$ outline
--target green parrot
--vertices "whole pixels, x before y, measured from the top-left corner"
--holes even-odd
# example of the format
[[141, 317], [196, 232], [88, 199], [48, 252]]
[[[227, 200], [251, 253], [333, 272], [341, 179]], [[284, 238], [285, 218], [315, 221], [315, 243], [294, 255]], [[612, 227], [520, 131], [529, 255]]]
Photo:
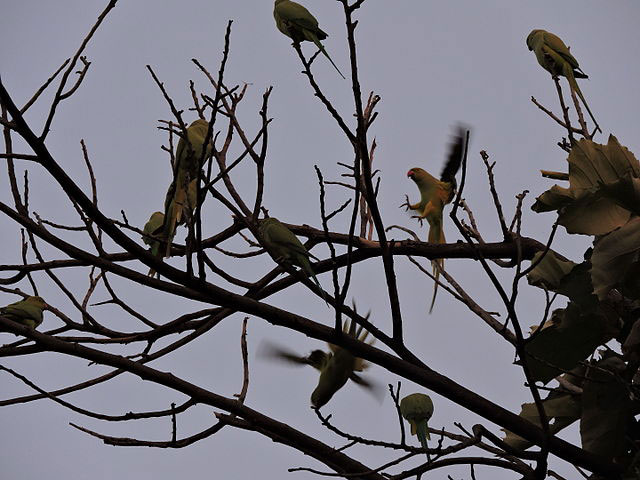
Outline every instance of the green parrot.
[[4, 307], [0, 307], [0, 315], [4, 317], [33, 329], [37, 328], [43, 322], [43, 310], [49, 309], [49, 305], [39, 296], [28, 296], [23, 300], [10, 304]]
[[576, 78], [589, 78], [581, 69], [578, 62], [571, 53], [569, 49], [559, 37], [554, 34], [541, 29], [535, 29], [527, 36], [526, 43], [529, 50], [534, 52], [538, 62], [542, 67], [553, 75], [561, 75], [566, 77], [571, 89], [577, 94], [585, 106], [598, 131], [602, 131], [601, 130], [590, 109], [576, 81]]
[[307, 277], [311, 277], [316, 285], [322, 293], [322, 297], [328, 305], [326, 296], [313, 270], [309, 261], [309, 257], [317, 258], [310, 253], [293, 233], [277, 219], [273, 217], [269, 217], [259, 221], [259, 231], [264, 242], [264, 246], [276, 261], [280, 260], [289, 265], [296, 265], [304, 272]]
[[[441, 244], [445, 243], [445, 239], [443, 227], [443, 212], [444, 206], [453, 200], [457, 185], [455, 176], [460, 167], [464, 153], [464, 139], [465, 135], [462, 127], [458, 127], [457, 131], [450, 146], [446, 161], [439, 180], [421, 168], [415, 167], [408, 170], [407, 177], [414, 181], [418, 187], [421, 195], [420, 202], [413, 204], [409, 204], [408, 197], [404, 205], [408, 211], [409, 209], [416, 211], [420, 214], [413, 216], [421, 221], [426, 218], [430, 226], [428, 237], [429, 243]], [[445, 259], [432, 259], [433, 273], [437, 281], [440, 271], [436, 268], [436, 264], [443, 268]], [[435, 302], [438, 284], [436, 280], [429, 312], [431, 313]]]
[[427, 423], [433, 414], [434, 408], [433, 403], [428, 395], [420, 393], [415, 393], [405, 396], [400, 403], [400, 411], [402, 415], [409, 423], [411, 427], [411, 435], [417, 435], [422, 446], [425, 450], [428, 448], [427, 441], [430, 437]]
[[[151, 247], [151, 253], [155, 256], [159, 256], [161, 245], [161, 241], [155, 240], [153, 239], [161, 239], [165, 216], [163, 212], [155, 211], [151, 216], [143, 228], [143, 234], [142, 239], [145, 244]], [[150, 269], [148, 275], [154, 276], [156, 272], [152, 269]]]
[[[311, 396], [312, 407], [319, 408], [325, 405], [333, 396], [350, 379], [360, 386], [369, 390], [378, 398], [384, 394], [383, 388], [376, 383], [363, 378], [355, 372], [362, 372], [368, 367], [368, 363], [352, 354], [348, 350], [332, 344], [328, 344], [330, 351], [326, 352], [318, 349], [314, 350], [307, 356], [301, 356], [285, 348], [271, 344], [263, 343], [260, 348], [260, 356], [277, 359], [298, 365], [309, 365], [320, 371], [319, 381]], [[344, 324], [344, 333], [365, 342], [369, 332], [360, 327], [357, 329], [354, 321]]]
[[295, 2], [288, 0], [275, 0], [274, 9], [274, 16], [277, 27], [281, 32], [292, 39], [296, 44], [306, 40], [313, 42], [331, 63], [343, 79], [345, 78], [326, 51], [320, 40], [324, 40], [329, 35], [319, 28], [317, 19], [303, 6]]
[[[161, 238], [167, 242], [166, 250], [163, 256], [168, 257], [170, 253], [171, 243], [175, 235], [176, 227], [190, 220], [197, 203], [197, 195], [198, 175], [201, 166], [199, 162], [203, 157], [203, 149], [208, 127], [208, 122], [199, 118], [189, 125], [187, 129], [188, 143], [184, 138], [180, 138], [176, 150], [173, 180], [167, 192], [165, 203], [164, 223]], [[210, 141], [204, 158], [208, 157], [213, 149]]]

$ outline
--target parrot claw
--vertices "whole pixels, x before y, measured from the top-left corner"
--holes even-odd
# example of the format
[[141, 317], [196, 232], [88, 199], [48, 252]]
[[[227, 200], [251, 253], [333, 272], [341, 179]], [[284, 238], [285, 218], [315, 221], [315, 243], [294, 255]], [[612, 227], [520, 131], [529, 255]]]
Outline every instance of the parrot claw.
[[409, 198], [407, 194], [405, 194], [405, 202], [400, 205], [399, 208], [400, 208], [404, 207], [406, 212], [407, 211], [410, 209], [410, 203]]
[[423, 226], [424, 218], [418, 215], [414, 215], [410, 217], [412, 218], [416, 218], [419, 222], [421, 228]]

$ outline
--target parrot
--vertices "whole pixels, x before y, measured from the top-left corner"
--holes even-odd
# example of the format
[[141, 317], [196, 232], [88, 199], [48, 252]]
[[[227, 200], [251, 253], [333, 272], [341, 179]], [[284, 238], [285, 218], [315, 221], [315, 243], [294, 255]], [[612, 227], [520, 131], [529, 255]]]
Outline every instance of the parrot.
[[[187, 127], [187, 140], [180, 138], [176, 150], [173, 180], [166, 194], [164, 220], [161, 239], [167, 242], [164, 258], [170, 256], [171, 243], [175, 235], [176, 227], [189, 221], [197, 203], [198, 175], [201, 166], [199, 162], [203, 157], [203, 148], [209, 125], [207, 121], [198, 118]], [[206, 149], [205, 158], [211, 154], [213, 146], [211, 141]]]
[[427, 423], [433, 414], [434, 408], [432, 400], [428, 395], [420, 393], [415, 393], [405, 396], [400, 403], [400, 410], [401, 414], [409, 423], [411, 427], [411, 435], [416, 435], [425, 451], [428, 448], [427, 441], [430, 437]]
[[559, 37], [552, 33], [541, 29], [533, 29], [527, 37], [526, 44], [529, 50], [534, 52], [538, 62], [542, 67], [553, 75], [561, 75], [566, 77], [572, 91], [575, 91], [585, 106], [598, 131], [602, 131], [601, 130], [590, 109], [576, 81], [576, 78], [589, 78], [581, 69], [578, 62], [565, 44]]
[[[151, 252], [154, 256], [158, 256], [161, 246], [161, 242], [155, 239], [161, 236], [165, 216], [163, 212], [155, 211], [144, 226], [142, 239], [144, 243], [151, 247]], [[155, 271], [150, 268], [148, 275], [153, 276], [155, 275]]]
[[296, 44], [306, 40], [313, 42], [334, 67], [341, 77], [346, 79], [331, 58], [320, 41], [324, 39], [329, 35], [319, 28], [317, 19], [303, 6], [295, 2], [288, 0], [275, 0], [273, 15], [278, 29], [284, 34], [292, 39]]
[[[413, 204], [409, 204], [408, 197], [404, 205], [408, 209], [415, 210], [420, 214], [413, 217], [421, 221], [426, 218], [430, 226], [428, 237], [429, 243], [441, 244], [445, 242], [443, 226], [443, 212], [444, 206], [453, 200], [457, 185], [455, 176], [460, 167], [464, 153], [464, 139], [465, 135], [463, 129], [459, 126], [450, 146], [446, 161], [439, 180], [421, 168], [415, 167], [408, 170], [407, 177], [414, 181], [418, 187], [421, 195], [420, 202]], [[436, 280], [429, 312], [431, 314], [436, 298], [439, 274], [436, 264], [443, 268], [445, 259], [433, 259], [432, 263], [434, 276]]]
[[311, 277], [318, 288], [321, 292], [323, 298], [328, 305], [326, 296], [313, 270], [309, 261], [310, 255], [317, 260], [319, 260], [310, 253], [293, 233], [277, 219], [273, 217], [269, 217], [259, 221], [259, 232], [263, 239], [264, 245], [267, 251], [269, 251], [277, 262], [279, 258], [286, 264], [299, 266], [307, 277]]
[[0, 307], [0, 315], [13, 321], [17, 322], [30, 328], [35, 329], [43, 322], [43, 310], [49, 309], [49, 305], [39, 296], [28, 296], [23, 300], [10, 304], [4, 307]]
[[[362, 372], [368, 367], [368, 363], [352, 354], [348, 350], [332, 344], [328, 344], [330, 351], [326, 352], [319, 349], [313, 350], [308, 356], [301, 356], [282, 347], [271, 344], [263, 343], [260, 348], [260, 356], [272, 358], [300, 365], [309, 365], [320, 371], [319, 381], [311, 396], [311, 403], [314, 408], [320, 408], [326, 404], [340, 388], [344, 386], [349, 379], [364, 388], [368, 389], [377, 397], [384, 393], [382, 387], [361, 377], [355, 372]], [[360, 326], [357, 330], [354, 321], [345, 323], [343, 329], [344, 333], [364, 342], [369, 333]]]

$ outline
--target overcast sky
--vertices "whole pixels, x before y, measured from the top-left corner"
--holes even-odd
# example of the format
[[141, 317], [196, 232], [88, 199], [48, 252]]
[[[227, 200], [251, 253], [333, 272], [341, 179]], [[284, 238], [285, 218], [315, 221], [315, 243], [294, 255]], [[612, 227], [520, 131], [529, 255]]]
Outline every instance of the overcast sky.
[[[543, 28], [561, 36], [590, 78], [580, 85], [604, 132], [594, 140], [604, 143], [611, 132], [633, 152], [640, 152], [638, 129], [640, 63], [638, 59], [640, 6], [637, 1], [554, 0], [531, 2], [498, 0], [441, 2], [368, 0], [356, 15], [360, 78], [365, 96], [371, 90], [382, 97], [370, 137], [378, 139], [375, 167], [381, 170], [380, 206], [385, 224], [420, 229], [399, 207], [406, 194], [417, 199], [417, 188], [404, 174], [416, 165], [439, 175], [452, 126], [459, 120], [472, 127], [466, 197], [488, 242], [500, 239], [479, 151], [485, 149], [497, 164], [495, 171], [503, 205], [510, 219], [517, 194], [527, 188], [523, 233], [545, 242], [555, 215], [531, 213], [529, 206], [552, 182], [540, 178], [539, 169], [564, 170], [566, 154], [555, 145], [564, 132], [529, 101], [532, 95], [558, 113], [554, 84], [526, 47], [525, 38], [533, 28]], [[329, 180], [338, 180], [343, 172], [335, 162], [352, 162], [352, 148], [319, 101], [314, 97], [288, 39], [275, 29], [271, 0], [158, 2], [120, 0], [85, 51], [92, 67], [78, 92], [60, 106], [47, 145], [56, 158], [83, 187], [88, 187], [79, 141], [85, 139], [98, 180], [99, 200], [104, 213], [116, 219], [123, 208], [131, 222], [142, 227], [152, 211], [161, 210], [171, 173], [162, 146], [166, 136], [156, 128], [160, 119], [171, 119], [170, 111], [144, 65], [151, 65], [180, 109], [190, 107], [189, 79], [207, 94], [207, 82], [190, 61], [196, 57], [213, 72], [218, 70], [227, 20], [234, 20], [226, 84], [250, 84], [239, 117], [249, 133], [256, 130], [262, 93], [273, 85], [269, 111], [271, 123], [264, 205], [282, 221], [320, 226], [315, 163]], [[0, 408], [0, 463], [5, 478], [173, 479], [179, 477], [317, 479], [308, 473], [286, 473], [290, 466], [326, 467], [262, 436], [227, 428], [213, 437], [179, 451], [110, 447], [68, 426], [70, 421], [107, 434], [154, 440], [170, 439], [169, 420], [114, 424], [83, 418], [49, 401]], [[522, 402], [530, 401], [520, 368], [511, 364], [514, 351], [485, 325], [441, 291], [433, 315], [427, 315], [432, 283], [404, 259], [396, 259], [408, 345], [431, 367], [516, 413]], [[107, 2], [94, 0], [22, 1], [0, 0], [0, 75], [19, 106], [75, 51]], [[308, 406], [317, 375], [309, 369], [292, 369], [255, 358], [255, 349], [267, 337], [305, 353], [322, 344], [251, 318], [249, 325], [251, 381], [247, 404], [337, 447], [344, 443], [323, 429]], [[239, 353], [240, 315], [235, 315], [183, 350], [152, 364], [229, 397], [241, 389], [241, 365]], [[398, 425], [390, 397], [382, 405], [350, 383], [324, 409], [342, 429], [368, 438], [398, 440]], [[128, 375], [64, 399], [109, 414], [165, 408], [186, 399]], [[44, 388], [55, 389], [109, 371], [63, 355], [41, 355], [0, 361], [26, 375]], [[372, 310], [371, 320], [386, 331], [391, 327], [380, 260], [358, 264], [352, 293], [361, 311]], [[19, 163], [31, 171], [31, 210], [55, 222], [79, 224], [63, 192], [34, 165]], [[330, 36], [324, 43], [340, 69], [348, 74], [348, 54], [341, 6], [336, 1], [304, 1]], [[124, 298], [161, 324], [199, 305], [115, 281]], [[500, 310], [500, 302], [475, 262], [449, 259], [445, 266], [487, 310]], [[349, 81], [342, 80], [323, 57], [313, 63], [318, 82], [346, 119], [352, 121], [353, 101]], [[332, 313], [298, 287], [268, 300], [328, 324]], [[456, 431], [453, 422], [461, 421], [469, 428], [480, 419], [434, 393], [435, 413], [430, 425]], [[20, 263], [19, 230], [4, 218], [0, 219], [0, 264]], [[518, 307], [525, 326], [537, 324], [542, 314], [542, 292], [525, 287]], [[201, 407], [179, 419], [178, 436], [187, 436], [215, 422], [211, 409]], [[78, 320], [78, 314], [45, 275], [37, 277], [44, 299]], [[567, 236], [561, 228], [555, 249], [579, 262], [590, 239]], [[247, 281], [258, 277], [274, 265], [263, 257], [254, 261], [224, 263]], [[140, 328], [113, 307], [91, 307], [101, 322], [127, 330]], [[232, 223], [228, 212], [209, 201], [205, 227], [210, 234]], [[51, 90], [30, 109], [27, 119], [40, 131], [51, 99]], [[0, 376], [0, 399], [31, 392], [6, 374]], [[234, 171], [234, 180], [250, 197], [255, 175], [249, 164]], [[375, 468], [391, 453], [356, 448], [350, 453]], [[88, 271], [60, 273], [79, 296], [86, 287]], [[426, 478], [469, 478], [468, 470], [440, 471]], [[385, 384], [399, 379], [375, 366], [368, 374]], [[347, 199], [347, 192], [334, 187], [329, 190], [331, 207]], [[0, 199], [11, 204], [5, 176], [0, 179]], [[515, 478], [479, 468], [479, 478]], [[448, 241], [460, 239], [453, 225], [445, 222]], [[347, 215], [332, 224], [336, 231], [347, 230]], [[59, 325], [48, 313], [41, 330]], [[575, 426], [562, 436], [578, 443]], [[63, 258], [57, 251], [44, 248], [48, 259]], [[18, 299], [1, 293], [0, 306]], [[323, 274], [319, 280], [328, 289], [331, 276]], [[0, 343], [11, 342], [12, 335], [0, 334]], [[557, 462], [552, 467], [568, 473], [567, 466]], [[416, 389], [405, 381], [404, 394]], [[100, 291], [95, 301], [108, 298]], [[426, 240], [426, 227], [418, 232]]]

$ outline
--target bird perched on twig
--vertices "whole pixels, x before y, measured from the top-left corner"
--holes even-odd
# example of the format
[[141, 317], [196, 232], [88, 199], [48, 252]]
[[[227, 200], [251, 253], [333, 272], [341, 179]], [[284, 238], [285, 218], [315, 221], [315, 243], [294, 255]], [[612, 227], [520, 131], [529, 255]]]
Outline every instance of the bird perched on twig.
[[326, 296], [311, 266], [309, 259], [311, 257], [318, 259], [311, 254], [291, 231], [277, 219], [273, 217], [269, 217], [259, 221], [259, 232], [262, 237], [265, 249], [269, 252], [276, 261], [281, 261], [288, 265], [294, 265], [299, 267], [307, 277], [311, 277], [321, 293], [323, 298], [328, 305]]
[[317, 19], [303, 6], [295, 2], [288, 0], [275, 0], [273, 15], [278, 29], [284, 34], [292, 39], [297, 44], [305, 40], [313, 42], [334, 67], [343, 79], [345, 78], [331, 58], [320, 41], [328, 37], [327, 33], [319, 28]]
[[426, 451], [428, 447], [427, 440], [431, 438], [428, 429], [428, 421], [431, 417], [434, 411], [434, 407], [431, 399], [428, 395], [420, 393], [415, 393], [405, 396], [400, 403], [400, 410], [401, 414], [409, 423], [411, 427], [411, 434], [417, 436], [422, 446]]
[[29, 296], [22, 300], [0, 308], [0, 315], [14, 321], [33, 329], [35, 329], [43, 322], [43, 311], [49, 308], [49, 306], [40, 296]]
[[597, 129], [601, 130], [590, 109], [577, 83], [576, 78], [589, 78], [581, 69], [578, 62], [565, 44], [559, 37], [552, 33], [541, 29], [533, 29], [527, 37], [526, 42], [528, 49], [534, 52], [537, 60], [540, 65], [554, 76], [560, 75], [566, 77], [570, 87], [581, 99]]

